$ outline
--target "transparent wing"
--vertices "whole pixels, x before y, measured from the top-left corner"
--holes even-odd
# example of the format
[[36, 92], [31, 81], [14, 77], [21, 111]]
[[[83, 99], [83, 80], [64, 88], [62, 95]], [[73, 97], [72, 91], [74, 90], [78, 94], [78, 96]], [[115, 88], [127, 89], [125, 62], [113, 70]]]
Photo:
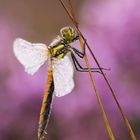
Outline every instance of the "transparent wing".
[[37, 43], [35, 44], [36, 43], [31, 43], [22, 39], [19, 38], [15, 40], [13, 46], [14, 53], [17, 58], [21, 64], [25, 67], [25, 71], [29, 74], [33, 75], [40, 67], [44, 64], [48, 57], [48, 50], [46, 45], [44, 44]]
[[74, 73], [73, 66], [69, 57], [70, 56], [65, 56], [65, 57], [59, 60], [53, 61], [53, 74], [54, 84], [55, 90], [54, 88], [55, 95], [59, 97], [62, 96], [63, 96], [71, 92], [74, 87], [74, 83], [73, 76]]

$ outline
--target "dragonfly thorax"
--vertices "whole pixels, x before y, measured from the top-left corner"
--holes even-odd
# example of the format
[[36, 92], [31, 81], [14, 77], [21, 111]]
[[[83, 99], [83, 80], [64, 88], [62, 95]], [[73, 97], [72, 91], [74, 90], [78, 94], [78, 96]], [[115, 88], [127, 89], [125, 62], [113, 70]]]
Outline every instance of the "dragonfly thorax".
[[62, 58], [70, 51], [68, 46], [66, 44], [59, 42], [61, 43], [55, 46], [51, 47], [51, 55], [52, 57], [57, 59], [58, 60]]

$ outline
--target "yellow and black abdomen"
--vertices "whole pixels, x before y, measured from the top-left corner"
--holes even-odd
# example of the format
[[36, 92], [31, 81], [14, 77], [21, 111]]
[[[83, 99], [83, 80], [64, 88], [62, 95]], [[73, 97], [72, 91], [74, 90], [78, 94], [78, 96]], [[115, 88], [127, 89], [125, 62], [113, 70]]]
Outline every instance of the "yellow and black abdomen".
[[48, 71], [48, 76], [47, 85], [45, 93], [43, 100], [41, 109], [40, 114], [39, 126], [38, 131], [38, 137], [39, 139], [44, 138], [44, 136], [46, 132], [46, 130], [48, 123], [50, 115], [52, 101], [54, 89], [54, 85], [52, 71], [51, 65]]
[[64, 44], [60, 44], [58, 45], [53, 47], [52, 51], [52, 55], [51, 53], [52, 57], [54, 57], [58, 59], [58, 60], [62, 58], [66, 55], [68, 51], [68, 47]]

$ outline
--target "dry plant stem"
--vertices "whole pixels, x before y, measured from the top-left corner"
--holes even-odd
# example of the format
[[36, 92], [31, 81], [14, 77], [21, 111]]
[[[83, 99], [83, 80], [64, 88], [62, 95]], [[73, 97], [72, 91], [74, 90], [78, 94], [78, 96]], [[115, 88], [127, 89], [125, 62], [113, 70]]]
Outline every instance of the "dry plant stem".
[[[86, 53], [84, 57], [86, 64], [86, 65], [88, 69], [91, 81], [95, 92], [99, 107], [100, 107], [100, 112], [101, 110], [102, 115], [106, 128], [107, 131], [109, 136], [110, 140], [115, 140], [114, 135], [111, 129], [110, 125], [106, 116], [106, 114], [104, 110], [103, 105], [102, 105], [100, 97], [98, 92], [96, 86], [93, 75], [92, 74], [90, 67], [90, 64], [88, 59], [86, 55]], [[75, 25], [77, 25], [78, 28], [78, 24], [76, 20], [75, 14], [74, 14], [71, 2], [71, 0], [68, 0], [69, 2], [71, 12]], [[80, 45], [83, 51], [84, 47], [83, 41], [81, 35], [79, 38]]]
[[[102, 104], [100, 99], [98, 91], [97, 91], [93, 76], [91, 72], [90, 66], [87, 56], [85, 55], [84, 59], [85, 59], [87, 67], [88, 67], [88, 69], [91, 80], [93, 86], [97, 99], [100, 109], [101, 112], [103, 117], [104, 121], [108, 134], [110, 138], [110, 140], [115, 140], [113, 133], [110, 126], [107, 118]], [[69, 0], [70, 9], [71, 7], [71, 12], [73, 17], [75, 16], [73, 12], [71, 3]], [[83, 42], [81, 37], [80, 35], [80, 40], [79, 38], [80, 44], [83, 50]], [[78, 25], [76, 21], [77, 20], [74, 20], [75, 24]], [[75, 19], [76, 19], [76, 18], [72, 18]]]
[[[107, 131], [109, 136], [110, 140], [115, 140], [113, 133], [110, 126], [107, 118], [102, 104], [101, 101], [101, 100], [99, 96], [99, 94], [97, 90], [93, 75], [92, 74], [90, 67], [90, 64], [88, 59], [86, 55], [86, 53], [84, 57], [86, 64], [86, 65], [88, 69], [92, 84], [96, 95], [97, 99], [100, 109], [101, 112], [104, 120]], [[84, 47], [83, 44], [83, 42], [81, 37], [80, 35], [79, 41], [82, 48]]]
[[[132, 140], [136, 140], [136, 138], [131, 126], [124, 112], [121, 107], [121, 105], [120, 105], [118, 100], [113, 89], [112, 88], [107, 78], [102, 70], [103, 69], [100, 69], [101, 72], [104, 78], [104, 79], [106, 82], [112, 94], [113, 98], [114, 98], [117, 105], [121, 113], [125, 124], [129, 132], [131, 139]], [[101, 66], [99, 64], [95, 56], [87, 43], [86, 44], [95, 61], [99, 68], [101, 68]], [[86, 40], [83, 38], [82, 36], [83, 40]]]
[[132, 140], [136, 140], [135, 134], [134, 133], [129, 122], [118, 101], [114, 91], [109, 82], [102, 69], [101, 68], [101, 67], [98, 61], [92, 51], [90, 47], [86, 41], [86, 40], [81, 32], [78, 27], [78, 25], [76, 21], [76, 19], [74, 15], [74, 13], [72, 9], [73, 9], [72, 6], [71, 1], [69, 0], [69, 2], [71, 9], [72, 13], [72, 15], [66, 7], [62, 0], [59, 0], [66, 12], [73, 23], [78, 31], [80, 35], [86, 44], [86, 45], [90, 52], [98, 67], [99, 67], [104, 79], [106, 82], [112, 94], [113, 98], [114, 98], [117, 105], [121, 113], [126, 126], [129, 132], [131, 139]]

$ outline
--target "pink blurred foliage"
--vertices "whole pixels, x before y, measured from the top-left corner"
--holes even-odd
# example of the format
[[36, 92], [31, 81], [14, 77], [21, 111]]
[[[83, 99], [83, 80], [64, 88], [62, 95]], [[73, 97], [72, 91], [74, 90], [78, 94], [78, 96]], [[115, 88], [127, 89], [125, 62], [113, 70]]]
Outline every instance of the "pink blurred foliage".
[[[119, 94], [120, 102], [125, 105], [125, 109], [129, 108], [130, 113], [134, 113], [136, 112], [140, 114], [140, 111], [138, 99], [140, 98], [139, 91], [139, 87], [140, 79], [139, 74], [140, 68], [139, 63], [140, 65], [140, 56], [139, 58], [140, 46], [139, 48], [140, 43], [139, 39], [140, 35], [140, 12], [139, 8], [140, 2], [137, 0], [120, 0], [118, 1], [109, 1], [105, 3], [103, 1], [95, 2], [91, 1], [86, 3], [81, 13], [81, 21], [82, 25], [81, 25], [84, 29], [85, 34], [91, 44], [93, 50], [101, 62], [101, 64], [111, 67], [111, 71], [105, 73], [109, 73], [109, 77], [115, 89], [119, 89], [117, 94]], [[135, 111], [133, 104], [135, 99], [137, 106]], [[130, 98], [129, 102], [124, 102], [125, 98]], [[92, 13], [88, 15], [84, 13]]]
[[[112, 85], [116, 92], [116, 94], [120, 103], [127, 115], [130, 120], [136, 124], [135, 129], [138, 127], [136, 131], [137, 137], [139, 140], [140, 136], [138, 133], [139, 129], [140, 109], [139, 101], [140, 97], [139, 90], [140, 92], [140, 78], [139, 74], [140, 68], [140, 59], [139, 55], [140, 49], [140, 40], [139, 42], [140, 34], [140, 8], [139, 10], [140, 2], [137, 0], [120, 0], [118, 1], [89, 1], [83, 6], [81, 14], [81, 19], [80, 23], [82, 23], [81, 27], [91, 45], [92, 49], [99, 60], [103, 66], [107, 66], [111, 67], [111, 71], [106, 73], [110, 80]], [[112, 99], [105, 96], [107, 95], [103, 94], [102, 95], [103, 100], [107, 101], [106, 107], [111, 111], [109, 115], [115, 110], [114, 106], [112, 106]], [[100, 92], [104, 92], [102, 84], [103, 84], [98, 77], [97, 81], [102, 88]], [[118, 119], [118, 125], [120, 122]], [[125, 139], [125, 134], [124, 137]]]

